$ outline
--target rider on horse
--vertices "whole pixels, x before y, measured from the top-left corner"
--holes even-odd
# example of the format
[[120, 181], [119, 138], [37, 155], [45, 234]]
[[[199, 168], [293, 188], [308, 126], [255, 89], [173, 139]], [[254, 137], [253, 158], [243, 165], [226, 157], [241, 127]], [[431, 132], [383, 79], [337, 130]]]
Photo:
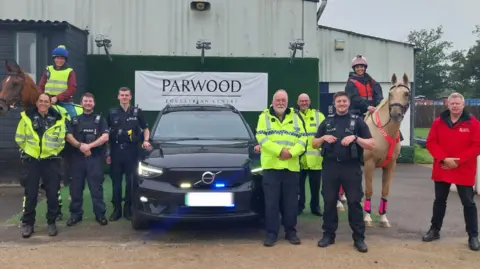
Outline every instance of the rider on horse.
[[366, 112], [373, 112], [383, 99], [382, 87], [366, 72], [368, 65], [367, 61], [364, 56], [358, 55], [352, 61], [351, 66], [354, 72], [350, 73], [348, 81], [345, 90], [350, 96], [351, 102], [350, 112], [363, 118]]
[[72, 119], [77, 113], [72, 101], [72, 97], [75, 93], [77, 84], [75, 72], [73, 70], [67, 63], [68, 53], [64, 45], [60, 45], [52, 51], [52, 57], [54, 64], [47, 66], [45, 71], [42, 76], [39, 84], [39, 88], [42, 93], [44, 92], [51, 96], [52, 96], [52, 104], [56, 104], [64, 108]]

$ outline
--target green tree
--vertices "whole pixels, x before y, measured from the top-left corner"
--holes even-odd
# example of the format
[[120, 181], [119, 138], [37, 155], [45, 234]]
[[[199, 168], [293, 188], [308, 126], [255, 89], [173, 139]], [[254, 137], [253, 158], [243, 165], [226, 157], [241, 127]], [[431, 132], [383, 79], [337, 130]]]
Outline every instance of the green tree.
[[422, 50], [417, 53], [415, 64], [416, 70], [416, 75], [415, 73], [417, 95], [424, 95], [428, 98], [433, 98], [440, 97], [444, 92], [449, 90], [450, 88], [448, 76], [450, 68], [449, 67], [449, 56], [447, 50], [452, 47], [452, 42], [442, 40], [444, 32], [443, 31], [443, 26], [440, 25], [435, 29], [428, 30], [424, 29], [417, 31], [411, 31], [408, 36], [408, 41]]

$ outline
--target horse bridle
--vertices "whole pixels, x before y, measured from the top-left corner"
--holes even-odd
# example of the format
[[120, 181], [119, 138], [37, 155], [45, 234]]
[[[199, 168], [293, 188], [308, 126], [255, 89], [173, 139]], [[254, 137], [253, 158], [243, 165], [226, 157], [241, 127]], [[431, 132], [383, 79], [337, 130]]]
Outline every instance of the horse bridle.
[[[407, 85], [401, 84], [398, 85], [394, 85], [390, 88], [389, 93], [388, 101], [389, 105], [389, 120], [382, 126], [381, 127], [376, 124], [375, 120], [372, 119], [373, 124], [378, 128], [383, 128], [390, 123], [391, 119], [391, 114], [392, 108], [396, 106], [401, 108], [403, 117], [409, 108], [410, 104], [410, 98], [406, 105], [396, 102], [397, 103], [390, 103], [390, 92], [394, 89], [399, 87], [403, 87], [407, 89], [410, 94], [411, 90], [410, 89]], [[373, 117], [373, 113], [371, 113], [370, 116]]]
[[16, 96], [11, 100], [11, 104], [9, 105], [8, 106], [8, 102], [5, 98], [1, 98], [0, 96], [0, 101], [2, 101], [7, 105], [8, 109], [15, 109], [19, 107], [22, 103], [21, 100], [22, 92], [24, 87], [25, 81], [25, 74], [21, 74], [12, 72], [7, 73], [7, 76], [12, 77], [20, 77], [23, 79], [23, 83], [20, 83], [20, 88], [18, 91], [18, 96]]

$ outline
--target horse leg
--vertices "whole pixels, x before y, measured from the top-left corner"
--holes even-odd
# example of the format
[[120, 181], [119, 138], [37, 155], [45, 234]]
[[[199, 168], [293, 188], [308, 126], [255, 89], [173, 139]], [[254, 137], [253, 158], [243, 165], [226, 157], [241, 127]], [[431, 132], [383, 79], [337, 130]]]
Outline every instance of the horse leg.
[[342, 186], [340, 185], [339, 191], [338, 196], [339, 194], [339, 199], [337, 201], [337, 210], [339, 211], [343, 211], [341, 212], [345, 211], [344, 204], [343, 206], [342, 200], [343, 190]]
[[396, 164], [396, 160], [391, 160], [391, 161], [387, 166], [383, 168], [382, 179], [382, 194], [379, 208], [380, 220], [380, 226], [383, 227], [388, 228], [392, 226], [387, 218], [387, 213], [386, 215], [388, 205], [388, 201], [387, 198], [389, 194], [390, 185], [392, 178], [394, 170], [395, 172]]
[[373, 177], [375, 168], [375, 164], [373, 160], [374, 159], [372, 159], [365, 162], [364, 165], [365, 187], [365, 192], [364, 209], [365, 213], [364, 220], [366, 226], [368, 227], [372, 227], [371, 208], [371, 200], [373, 193]]
[[340, 189], [339, 194], [340, 200], [343, 204], [344, 203], [346, 202], [346, 198], [345, 194], [343, 190], [343, 188], [340, 184]]

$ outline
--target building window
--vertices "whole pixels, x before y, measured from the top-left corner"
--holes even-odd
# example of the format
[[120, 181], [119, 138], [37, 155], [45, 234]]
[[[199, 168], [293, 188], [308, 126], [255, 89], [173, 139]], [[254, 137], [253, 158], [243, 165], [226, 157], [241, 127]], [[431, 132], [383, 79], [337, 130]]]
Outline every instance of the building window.
[[16, 60], [19, 65], [26, 73], [30, 75], [36, 83], [36, 64], [37, 60], [36, 55], [36, 48], [37, 42], [36, 37], [36, 33], [28, 32], [18, 32], [16, 35]]

